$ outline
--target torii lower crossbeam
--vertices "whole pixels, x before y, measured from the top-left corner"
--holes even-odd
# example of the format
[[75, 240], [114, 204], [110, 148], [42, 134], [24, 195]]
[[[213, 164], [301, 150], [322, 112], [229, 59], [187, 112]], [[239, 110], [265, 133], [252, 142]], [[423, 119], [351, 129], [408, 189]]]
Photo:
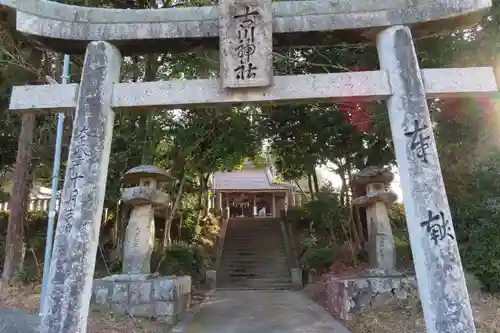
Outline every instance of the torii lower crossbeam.
[[[324, 102], [331, 103], [343, 98], [356, 97], [364, 101], [386, 100], [393, 94], [386, 74], [381, 71], [358, 72], [286, 76], [276, 76], [273, 81], [274, 85], [268, 88], [259, 88], [240, 90], [221, 89], [218, 79], [208, 79], [167, 81], [138, 83], [114, 83], [111, 105], [115, 110], [143, 110], [225, 105], [229, 104], [310, 103]], [[492, 67], [474, 67], [470, 68], [421, 69], [426, 96], [430, 98], [446, 98], [467, 96], [471, 94], [475, 96], [497, 92], [497, 86], [494, 72]], [[10, 109], [15, 111], [32, 112], [50, 112], [73, 111], [76, 107], [79, 84], [69, 84], [65, 85], [14, 86], [11, 99]]]

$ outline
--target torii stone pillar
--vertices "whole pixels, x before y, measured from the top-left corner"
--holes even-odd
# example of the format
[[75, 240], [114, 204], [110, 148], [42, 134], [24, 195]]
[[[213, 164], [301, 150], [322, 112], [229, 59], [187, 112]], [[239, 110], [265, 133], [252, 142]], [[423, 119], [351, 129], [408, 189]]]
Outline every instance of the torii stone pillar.
[[79, 90], [68, 160], [52, 255], [49, 281], [45, 299], [40, 301], [45, 302], [40, 333], [66, 332], [77, 333], [86, 333], [89, 308], [104, 200], [114, 121], [114, 112], [111, 107], [113, 84], [119, 80], [121, 61], [120, 51], [107, 42], [92, 42], [87, 47]]
[[388, 76], [392, 94], [387, 101], [390, 123], [401, 182], [406, 217], [421, 301], [428, 333], [475, 333], [475, 327], [464, 275], [440, 166], [422, 77], [410, 29], [402, 26], [394, 26], [383, 31], [378, 37], [377, 45], [381, 69]]
[[352, 203], [357, 206], [362, 206], [366, 207], [367, 226], [368, 231], [369, 253], [371, 272], [387, 275], [395, 273], [396, 267], [396, 257], [393, 234], [389, 217], [387, 205], [395, 201], [397, 197], [393, 192], [385, 190], [394, 177], [390, 170], [373, 166], [368, 167], [353, 175], [353, 182], [354, 184], [366, 187], [366, 195], [354, 199]]

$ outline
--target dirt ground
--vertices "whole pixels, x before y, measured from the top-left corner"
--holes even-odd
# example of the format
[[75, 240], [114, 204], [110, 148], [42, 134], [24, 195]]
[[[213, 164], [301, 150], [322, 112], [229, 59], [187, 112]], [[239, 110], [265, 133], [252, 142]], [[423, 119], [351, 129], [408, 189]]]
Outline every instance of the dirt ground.
[[[134, 318], [127, 316], [117, 315], [92, 311], [89, 317], [87, 333], [129, 333], [133, 332], [150, 333], [163, 333], [168, 332], [168, 324], [155, 322], [148, 320]], [[0, 290], [0, 308], [6, 308], [14, 307], [21, 308], [30, 312], [38, 312], [39, 308], [40, 296], [39, 297], [40, 286], [23, 286], [21, 287], [5, 287]], [[202, 297], [197, 293], [193, 296], [192, 307], [200, 302]]]
[[[425, 332], [425, 323], [421, 311], [413, 309], [396, 309], [390, 311], [366, 313], [358, 317], [355, 322], [344, 324], [354, 333], [384, 333], [391, 332], [420, 333]], [[488, 297], [484, 299], [485, 300], [473, 302], [473, 307], [475, 318], [476, 328], [478, 333], [500, 333], [500, 299], [492, 297]]]
[[[355, 320], [343, 324], [354, 333], [384, 333], [391, 332], [420, 333], [425, 332], [425, 325], [420, 309], [410, 308], [390, 309], [386, 311], [375, 311], [357, 316]], [[108, 313], [90, 312], [88, 327], [88, 333], [128, 333], [132, 332], [153, 333], [165, 333], [170, 328], [165, 324], [124, 316], [113, 315]], [[478, 333], [500, 333], [500, 298], [489, 296], [484, 296], [473, 301], [473, 307]], [[0, 308], [7, 307], [15, 307], [24, 309], [30, 312], [38, 312], [40, 286], [24, 286], [22, 287], [12, 287], [0, 289]], [[303, 292], [324, 307], [324, 293], [322, 284], [320, 282], [307, 286]], [[196, 305], [203, 300], [203, 291], [194, 293], [192, 307]]]
[[[354, 333], [385, 333], [390, 332], [413, 333], [422, 333], [426, 331], [423, 317], [421, 309], [409, 308], [401, 308], [397, 309], [388, 309], [385, 311], [374, 311], [358, 315], [354, 320], [342, 323]], [[476, 296], [472, 302], [476, 326], [478, 333], [500, 333], [500, 298], [489, 295]], [[319, 280], [316, 284], [308, 286], [302, 291], [321, 306], [325, 306], [325, 296], [323, 283]]]

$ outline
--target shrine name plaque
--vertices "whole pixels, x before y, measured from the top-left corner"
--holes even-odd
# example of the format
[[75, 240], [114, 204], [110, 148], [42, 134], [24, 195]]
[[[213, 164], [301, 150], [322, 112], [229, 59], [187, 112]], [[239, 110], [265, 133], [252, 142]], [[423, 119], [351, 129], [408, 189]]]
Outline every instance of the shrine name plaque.
[[272, 13], [271, 0], [221, 0], [219, 5], [220, 13], [219, 21], [220, 29], [219, 35], [220, 47], [220, 75], [223, 88], [233, 88], [266, 87], [272, 84], [273, 71], [272, 60]]

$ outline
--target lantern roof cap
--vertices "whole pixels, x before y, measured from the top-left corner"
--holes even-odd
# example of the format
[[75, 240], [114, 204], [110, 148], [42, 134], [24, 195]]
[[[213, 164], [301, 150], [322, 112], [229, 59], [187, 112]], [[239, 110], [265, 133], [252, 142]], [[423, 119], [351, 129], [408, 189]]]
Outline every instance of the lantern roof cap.
[[352, 175], [352, 180], [353, 184], [360, 185], [365, 185], [371, 183], [381, 183], [388, 184], [393, 181], [394, 175], [389, 168], [385, 167], [375, 166], [369, 166]]
[[144, 178], [152, 178], [158, 181], [170, 181], [175, 179], [169, 172], [154, 165], [140, 165], [135, 167], [134, 167], [129, 170], [124, 174], [123, 179], [124, 183], [131, 183], [136, 182]]

